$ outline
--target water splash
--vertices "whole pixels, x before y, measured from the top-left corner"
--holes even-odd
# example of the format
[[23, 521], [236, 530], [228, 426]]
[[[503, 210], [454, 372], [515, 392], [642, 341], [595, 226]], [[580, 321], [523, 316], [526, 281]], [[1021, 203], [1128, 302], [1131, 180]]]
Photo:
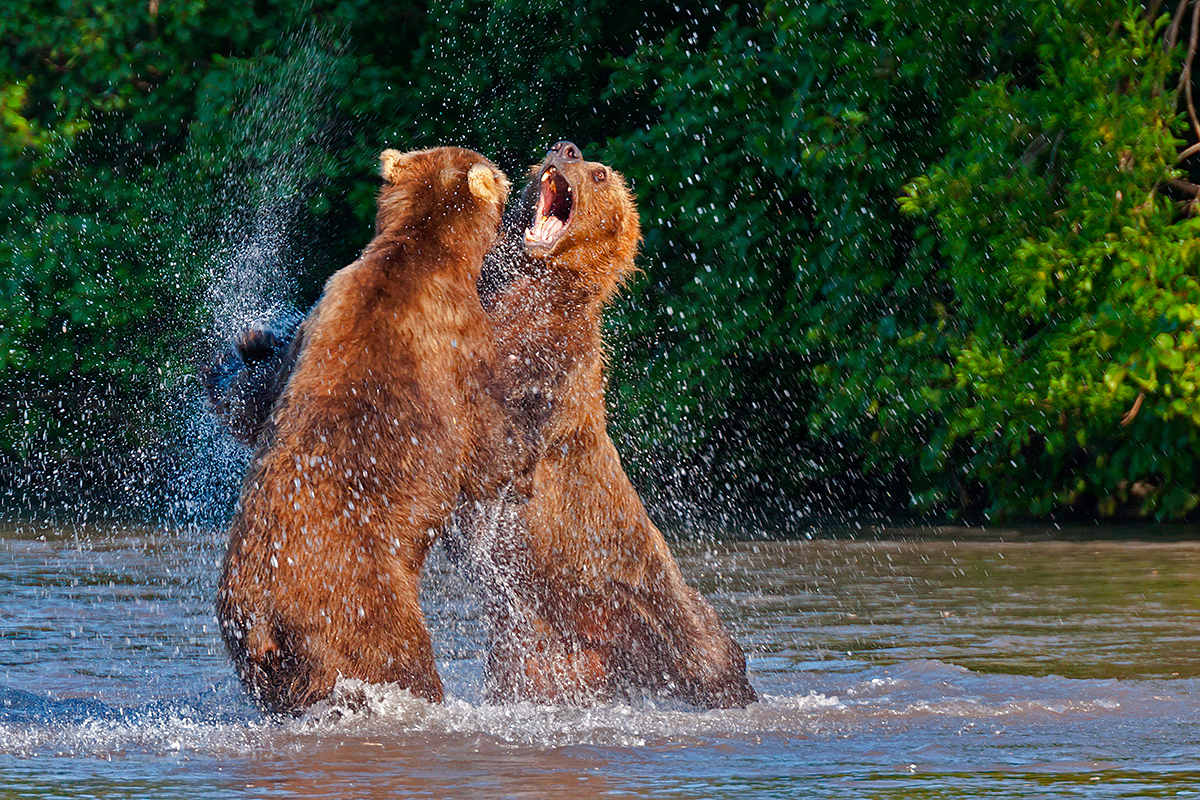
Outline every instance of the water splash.
[[[201, 130], [192, 132], [195, 158], [210, 160], [209, 170], [222, 175], [213, 203], [189, 214], [190, 229], [208, 234], [184, 256], [203, 259], [201, 293], [197, 303], [204, 333], [197, 358], [203, 362], [242, 331], [255, 324], [300, 317], [297, 272], [306, 237], [306, 202], [325, 187], [322, 166], [331, 156], [331, 139], [339, 128], [333, 116], [335, 99], [348, 80], [344, 43], [329, 34], [310, 30], [294, 35], [265, 74], [260, 72], [262, 60], [234, 67], [234, 82], [244, 84], [237, 96]], [[176, 465], [165, 520], [170, 524], [212, 530], [230, 515], [237, 486], [248, 462], [247, 450], [230, 439], [206, 409], [201, 390], [194, 381], [187, 381], [178, 391], [173, 405], [181, 424], [182, 456]], [[211, 103], [228, 102], [220, 98], [208, 98]]]

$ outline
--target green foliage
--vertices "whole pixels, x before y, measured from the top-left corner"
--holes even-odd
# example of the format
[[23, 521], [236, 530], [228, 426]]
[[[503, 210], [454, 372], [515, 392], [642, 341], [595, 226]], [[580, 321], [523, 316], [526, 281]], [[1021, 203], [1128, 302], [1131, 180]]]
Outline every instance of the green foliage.
[[[1198, 300], [1196, 220], [1177, 221], [1178, 211], [1159, 189], [1173, 174], [1176, 155], [1174, 99], [1166, 88], [1173, 64], [1136, 7], [1115, 6], [1110, 17], [1124, 20], [1119, 28], [1067, 9], [1045, 11], [1041, 71], [1037, 84], [1020, 88], [1004, 77], [982, 85], [964, 100], [948, 127], [960, 145], [914, 180], [902, 201], [907, 212], [936, 221], [936, 244], [946, 264], [940, 275], [953, 294], [948, 381], [961, 399], [941, 409], [940, 436], [928, 454], [937, 463], [969, 474], [987, 486], [994, 511], [1042, 514], [1086, 500], [1109, 512], [1143, 494], [1140, 511], [1173, 518], [1194, 509], [1200, 500], [1194, 480], [1200, 448], [1200, 397], [1197, 393], [1196, 304]], [[928, 499], [937, 499], [938, 484], [931, 479]]]
[[[665, 417], [701, 417], [697, 445], [721, 450], [735, 414], [775, 415], [792, 425], [753, 425], [736, 446], [795, 489], [807, 492], [848, 471], [907, 477], [911, 508], [1045, 515], [1070, 506], [1178, 517], [1195, 508], [1200, 435], [1194, 315], [1198, 296], [1193, 227], [1161, 193], [1176, 158], [1173, 62], [1139, 6], [1118, 2], [1080, 4], [894, 3], [880, 0], [850, 9], [835, 3], [769, 3], [749, 20], [731, 14], [707, 49], [670, 35], [622, 62], [618, 92], [653, 86], [658, 122], [609, 144], [627, 171], [636, 175], [648, 215], [643, 305], [668, 312], [650, 325], [637, 308], [622, 321], [640, 331], [630, 352], [649, 352], [649, 371], [635, 380], [630, 397], [666, 404]], [[1120, 423], [1136, 402], [1141, 412]]]
[[330, 271], [348, 262], [372, 233], [375, 157], [382, 148], [458, 143], [484, 151], [516, 177], [552, 142], [567, 137], [625, 174], [638, 194], [645, 234], [642, 270], [612, 316], [615, 425], [644, 480], [661, 463], [702, 460], [713, 483], [824, 501], [996, 515], [1052, 514], [1069, 507], [1177, 518], [1196, 509], [1200, 431], [1197, 224], [1166, 194], [1177, 156], [1176, 72], [1181, 62], [1137, 3], [1094, 2], [899, 0], [775, 2], [737, 8], [669, 2], [560, 5], [458, 0], [439, 6], [342, 0], [241, 4], [21, 0], [0, 22], [0, 187], [0, 393], [0, 460], [48, 458], [65, 464], [153, 447], [182, 425], [168, 397], [215, 340], [274, 305], [307, 306]]
[[538, 162], [547, 147], [564, 138], [590, 145], [600, 145], [645, 120], [650, 111], [644, 91], [616, 91], [614, 67], [640, 44], [657, 42], [665, 35], [711, 36], [719, 14], [719, 5], [705, 3], [679, 4], [662, 0], [615, 5], [594, 0], [567, 5], [547, 2], [480, 2], [476, 0], [453, 0], [429, 16], [413, 66], [413, 78], [408, 91], [388, 100], [396, 103], [392, 140], [410, 136], [416, 144], [456, 143], [482, 150], [515, 177], [521, 177], [529, 164]]
[[667, 309], [669, 319], [648, 330], [650, 369], [631, 396], [675, 404], [665, 415], [700, 417], [698, 447], [722, 447], [739, 414], [773, 415], [786, 421], [761, 438], [753, 429], [731, 446], [756, 450], [758, 468], [774, 472], [790, 490], [808, 492], [860, 465], [887, 471], [913, 457], [913, 446], [933, 431], [947, 373], [945, 335], [938, 329], [945, 314], [933, 245], [919, 236], [895, 203], [905, 183], [952, 143], [944, 124], [955, 102], [983, 77], [1023, 67], [1033, 56], [1029, 20], [984, 4], [908, 3], [903, 14], [892, 3], [877, 2], [849, 12], [836, 3], [771, 4], [747, 19], [732, 13], [706, 49], [677, 36], [644, 47], [622, 64], [621, 91], [653, 87], [658, 123], [630, 134], [608, 148], [638, 180], [646, 216], [647, 306]]
[[[47, 3], [23, 0], [0, 20], [0, 168], [13, 178], [0, 184], [0, 394], [14, 399], [0, 408], [0, 457], [52, 461], [121, 457], [132, 447], [161, 447], [167, 402], [174, 386], [194, 370], [194, 353], [210, 324], [207, 296], [217, 264], [268, 210], [287, 215], [286, 225], [316, 234], [294, 258], [299, 270], [327, 270], [329, 257], [343, 258], [357, 246], [340, 231], [352, 215], [340, 198], [349, 184], [369, 179], [371, 165], [341, 141], [355, 134], [345, 122], [372, 98], [341, 90], [358, 66], [325, 30], [353, 29], [363, 2], [254, 4], [91, 2]], [[365, 39], [381, 45], [413, 43], [415, 26], [396, 5], [373, 6], [398, 18], [386, 43], [376, 25]]]

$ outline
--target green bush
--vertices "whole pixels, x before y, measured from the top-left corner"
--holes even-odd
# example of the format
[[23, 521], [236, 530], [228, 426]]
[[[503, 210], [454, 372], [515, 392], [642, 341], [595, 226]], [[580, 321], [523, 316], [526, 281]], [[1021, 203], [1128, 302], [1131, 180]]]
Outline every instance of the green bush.
[[1066, 509], [1179, 518], [1196, 509], [1200, 419], [1196, 322], [1200, 300], [1192, 209], [1175, 163], [1186, 126], [1177, 109], [1181, 49], [1163, 47], [1163, 25], [1135, 2], [1076, 2], [773, 2], [747, 7], [647, 2], [619, 6], [456, 2], [441, 6], [294, 0], [272, 4], [22, 2], [0, 21], [0, 167], [12, 178], [0, 185], [0, 391], [0, 462], [66, 467], [187, 445], [187, 377], [215, 340], [270, 308], [311, 303], [325, 276], [351, 259], [372, 232], [375, 157], [381, 148], [457, 143], [487, 152], [515, 177], [561, 137], [624, 172], [638, 194], [645, 233], [641, 272], [612, 315], [614, 424], [638, 480], [702, 478], [720, 497], [755, 503], [779, 494], [818, 509], [857, 507], [992, 515], [1050, 515]]
[[[49, 4], [27, 0], [0, 19], [0, 126], [0, 168], [13, 177], [0, 185], [0, 393], [14, 400], [0, 408], [0, 461], [46, 463], [49, 470], [83, 460], [118, 460], [140, 449], [161, 449], [165, 431], [179, 424], [168, 412], [178, 385], [206, 353], [212, 303], [208, 295], [225, 259], [266, 220], [293, 234], [275, 237], [294, 274], [325, 272], [331, 259], [348, 257], [366, 236], [346, 236], [355, 218], [342, 196], [371, 173], [349, 142], [361, 107], [382, 92], [383, 75], [369, 67], [370, 53], [351, 59], [330, 30], [342, 30], [368, 4], [357, 2], [225, 6], [206, 2]], [[376, 4], [377, 14], [396, 13], [392, 41], [383, 41], [378, 23], [358, 32], [372, 45], [412, 47], [419, 9]], [[356, 93], [343, 91], [356, 70], [378, 81]], [[300, 228], [309, 241], [298, 250]]]
[[[1200, 404], [1197, 399], [1195, 220], [1183, 219], [1162, 190], [1176, 162], [1174, 74], [1181, 56], [1165, 50], [1137, 4], [904, 4], [875, 1], [848, 12], [839, 4], [769, 4], [751, 23], [731, 16], [709, 48], [697, 50], [675, 36], [630, 58], [622, 91], [652, 85], [661, 114], [656, 124], [609, 145], [612, 152], [654, 153], [628, 167], [649, 189], [646, 296], [669, 317], [643, 330], [650, 366], [631, 395], [668, 406], [667, 416], [701, 416], [699, 446], [720, 450], [730, 414], [755, 414], [750, 449], [778, 484], [810, 493], [849, 471], [907, 477], [911, 508], [980, 511], [993, 515], [1045, 515], [1068, 507], [1178, 517], [1195, 509]], [[761, 425], [762, 417], [790, 420], [792, 425]]]
[[904, 208], [937, 227], [927, 233], [946, 261], [942, 274], [954, 296], [951, 313], [958, 329], [950, 341], [947, 385], [960, 396], [954, 406], [943, 406], [938, 440], [930, 455], [940, 467], [964, 444], [967, 455], [951, 466], [985, 483], [995, 510], [1039, 515], [1086, 500], [1110, 513], [1131, 502], [1143, 512], [1172, 518], [1193, 511], [1200, 499], [1195, 481], [1200, 445], [1200, 369], [1194, 324], [1200, 300], [1195, 218], [1179, 219], [1179, 209], [1161, 190], [1174, 174], [1177, 155], [1175, 98], [1167, 88], [1175, 61], [1135, 7], [1111, 9], [1122, 25], [1092, 24], [1078, 12], [1052, 10], [1045, 13], [1041, 71], [1037, 85], [1018, 87], [1006, 76], [984, 83], [965, 99], [949, 126], [961, 145], [915, 179], [905, 192]]

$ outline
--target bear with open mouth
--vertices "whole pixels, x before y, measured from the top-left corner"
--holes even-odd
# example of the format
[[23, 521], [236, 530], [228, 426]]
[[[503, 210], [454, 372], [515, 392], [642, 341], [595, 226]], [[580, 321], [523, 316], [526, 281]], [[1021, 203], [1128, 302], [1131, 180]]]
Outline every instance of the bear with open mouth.
[[495, 699], [585, 702], [652, 692], [707, 707], [743, 706], [757, 699], [746, 675], [744, 654], [705, 599], [685, 582], [661, 532], [654, 525], [624, 471], [606, 427], [603, 310], [633, 269], [641, 232], [636, 205], [621, 175], [603, 164], [585, 161], [577, 145], [560, 141], [534, 170], [521, 202], [505, 231], [508, 237], [487, 260], [481, 294], [497, 339], [497, 381], [506, 393], [506, 404], [534, 462], [529, 503], [484, 513], [485, 519], [463, 520], [458, 543], [473, 575], [487, 587], [489, 634], [488, 675]]
[[257, 447], [232, 524], [218, 589], [217, 610], [222, 634], [241, 680], [267, 711], [297, 712], [328, 695], [339, 677], [397, 684], [433, 702], [444, 695], [418, 600], [418, 582], [425, 557], [459, 502], [484, 503], [511, 479], [504, 413], [493, 383], [494, 341], [476, 289], [484, 255], [493, 244], [510, 184], [502, 172], [481, 155], [458, 147], [409, 152], [383, 151], [375, 236], [357, 261], [334, 274], [282, 357], [280, 341], [261, 348], [279, 359], [279, 376], [269, 381], [229, 381], [228, 369], [219, 375], [224, 392], [257, 385], [279, 396], [226, 407], [251, 416], [270, 408], [268, 419], [243, 420], [242, 434], [253, 431]]
[[[445, 540], [451, 555], [483, 589], [488, 627], [488, 677], [490, 693], [497, 700], [588, 702], [653, 692], [706, 707], [743, 706], [757, 699], [746, 675], [744, 655], [708, 602], [685, 582], [663, 536], [649, 518], [606, 431], [605, 354], [601, 328], [603, 309], [633, 270], [641, 230], [634, 200], [619, 173], [602, 164], [584, 161], [578, 146], [560, 141], [534, 170], [520, 202], [506, 214], [500, 238], [485, 260], [477, 291], [493, 328], [496, 347], [495, 384], [502, 393], [516, 490], [505, 500], [486, 499], [460, 507], [456, 530]], [[256, 442], [264, 422], [256, 414], [271, 406], [291, 367], [284, 331], [249, 330], [204, 377], [214, 408], [245, 441]]]

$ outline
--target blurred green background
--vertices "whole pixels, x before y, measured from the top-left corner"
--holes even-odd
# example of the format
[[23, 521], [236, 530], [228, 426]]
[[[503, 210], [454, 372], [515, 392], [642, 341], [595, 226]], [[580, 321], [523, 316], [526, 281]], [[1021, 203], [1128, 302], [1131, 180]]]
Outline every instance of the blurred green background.
[[51, 488], [69, 497], [139, 480], [154, 485], [196, 434], [195, 366], [252, 313], [312, 303], [327, 275], [352, 260], [372, 234], [378, 151], [444, 144], [475, 147], [517, 177], [559, 138], [623, 172], [638, 196], [645, 235], [638, 276], [610, 314], [612, 425], [629, 468], [652, 504], [693, 497], [712, 506], [791, 509], [804, 515], [913, 514], [987, 521], [1010, 517], [1113, 516], [1194, 517], [1200, 498], [1200, 251], [1194, 207], [1200, 191], [1196, 117], [1189, 109], [1197, 14], [1192, 0], [1029, 2], [894, 0], [784, 2], [728, 7], [669, 2], [423, 3], [318, 0], [269, 2], [13, 0], [0, 22], [0, 471], [17, 505]]

